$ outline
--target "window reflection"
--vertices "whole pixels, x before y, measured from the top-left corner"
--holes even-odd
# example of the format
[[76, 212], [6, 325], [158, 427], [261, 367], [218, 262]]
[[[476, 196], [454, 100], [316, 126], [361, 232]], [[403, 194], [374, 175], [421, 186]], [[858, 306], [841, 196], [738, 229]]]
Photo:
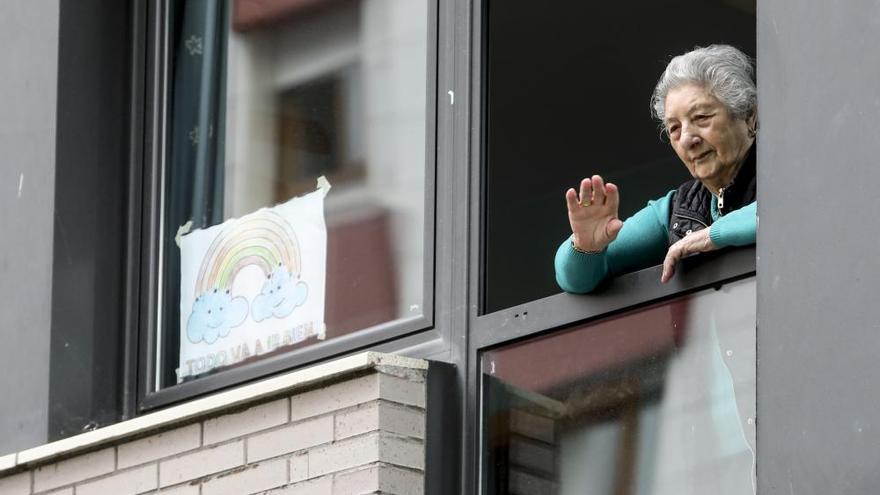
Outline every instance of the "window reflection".
[[[180, 226], [192, 221], [192, 228], [205, 228], [314, 190], [318, 176], [325, 176], [333, 187], [325, 202], [327, 245], [325, 321], [328, 340], [378, 324], [421, 314], [423, 273], [427, 22], [427, 1], [385, 0], [287, 2], [279, 0], [178, 0], [172, 3], [170, 15], [169, 104], [168, 155], [163, 176], [163, 259], [160, 387], [178, 383], [180, 251], [174, 239]], [[249, 362], [319, 342], [315, 337], [244, 360]], [[201, 375], [219, 370], [206, 367]]]
[[755, 362], [755, 280], [750, 279], [607, 319], [483, 354], [485, 434], [484, 493], [613, 494], [741, 494], [754, 492], [756, 385]]

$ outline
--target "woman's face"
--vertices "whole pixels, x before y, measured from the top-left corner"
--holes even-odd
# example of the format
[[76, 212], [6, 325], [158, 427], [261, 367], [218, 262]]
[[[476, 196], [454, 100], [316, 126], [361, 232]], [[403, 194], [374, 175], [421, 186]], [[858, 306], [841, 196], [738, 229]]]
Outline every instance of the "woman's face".
[[701, 85], [687, 84], [668, 91], [665, 102], [665, 125], [670, 137], [672, 146], [693, 177], [715, 190], [728, 185], [733, 179], [755, 138], [749, 136], [749, 126], [753, 123], [753, 119], [745, 120], [732, 117], [725, 106]]

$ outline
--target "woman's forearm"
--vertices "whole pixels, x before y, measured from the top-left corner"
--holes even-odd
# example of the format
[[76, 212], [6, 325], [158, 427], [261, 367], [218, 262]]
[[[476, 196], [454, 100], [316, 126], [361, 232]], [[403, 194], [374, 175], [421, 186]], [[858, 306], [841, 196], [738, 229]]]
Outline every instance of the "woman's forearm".
[[607, 259], [607, 249], [595, 254], [580, 252], [573, 248], [570, 236], [561, 244], [557, 250], [554, 262], [557, 283], [564, 291], [574, 293], [588, 293], [595, 289], [609, 274]]
[[672, 191], [665, 196], [655, 201], [650, 201], [647, 206], [626, 220], [616, 240], [610, 243], [605, 250], [596, 254], [590, 254], [579, 252], [572, 247], [570, 238], [566, 239], [558, 249], [555, 258], [556, 279], [560, 287], [567, 292], [582, 293], [590, 292], [608, 277], [640, 269], [661, 262], [667, 248], [667, 222]]
[[720, 218], [711, 225], [709, 235], [713, 243], [720, 248], [734, 246], [744, 246], [756, 243], [757, 217], [757, 202], [753, 202]]

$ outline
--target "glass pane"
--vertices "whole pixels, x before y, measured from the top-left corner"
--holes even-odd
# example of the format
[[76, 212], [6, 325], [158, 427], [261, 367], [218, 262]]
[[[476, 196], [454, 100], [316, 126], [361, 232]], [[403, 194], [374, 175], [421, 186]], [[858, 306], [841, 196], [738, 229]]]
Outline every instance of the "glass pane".
[[[424, 262], [427, 0], [381, 0], [300, 2], [176, 0], [170, 6], [168, 150], [163, 178], [163, 269], [162, 274], [159, 384], [160, 388], [402, 318], [421, 316]], [[284, 328], [271, 338], [252, 336], [249, 324], [241, 324], [246, 331], [216, 337], [225, 349], [182, 351], [181, 338], [189, 338], [181, 323], [181, 273], [187, 273], [189, 259], [183, 260], [175, 235], [189, 221], [192, 229], [205, 229], [314, 191], [321, 175], [333, 186], [323, 203], [326, 238], [325, 256], [302, 256], [303, 273], [286, 272], [286, 277], [306, 276], [306, 268], [319, 275], [307, 280], [309, 289], [324, 294], [323, 322]], [[226, 277], [215, 285], [244, 316], [258, 293]], [[323, 235], [294, 230], [286, 241], [323, 245]], [[238, 277], [255, 273], [259, 260], [234, 270]], [[254, 312], [247, 317], [260, 321]]]
[[621, 187], [620, 215], [623, 219], [691, 177], [670, 146], [661, 140], [658, 125], [650, 116], [649, 101], [655, 84], [669, 59], [698, 45], [729, 43], [755, 55], [755, 0], [678, 0], [666, 2], [591, 2], [560, 0], [537, 7], [529, 0], [488, 0], [486, 63], [486, 175], [484, 312], [488, 313], [558, 293], [552, 266], [556, 248], [570, 233], [563, 192], [589, 174], [599, 174]]
[[756, 337], [756, 279], [752, 278], [596, 322], [484, 353], [482, 360], [484, 384], [484, 426], [483, 493], [595, 494], [687, 495], [755, 493]]

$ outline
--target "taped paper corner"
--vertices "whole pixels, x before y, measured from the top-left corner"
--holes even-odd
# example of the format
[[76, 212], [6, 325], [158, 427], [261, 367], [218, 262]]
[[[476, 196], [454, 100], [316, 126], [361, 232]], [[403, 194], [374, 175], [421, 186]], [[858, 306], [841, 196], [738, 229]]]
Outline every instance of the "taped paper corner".
[[317, 190], [322, 191], [324, 197], [326, 197], [332, 187], [332, 186], [325, 176], [322, 175], [317, 178]]
[[179, 227], [176, 234], [174, 238], [177, 246], [181, 248], [181, 240], [182, 236], [190, 232], [193, 224], [193, 220], [189, 220], [184, 224]]

